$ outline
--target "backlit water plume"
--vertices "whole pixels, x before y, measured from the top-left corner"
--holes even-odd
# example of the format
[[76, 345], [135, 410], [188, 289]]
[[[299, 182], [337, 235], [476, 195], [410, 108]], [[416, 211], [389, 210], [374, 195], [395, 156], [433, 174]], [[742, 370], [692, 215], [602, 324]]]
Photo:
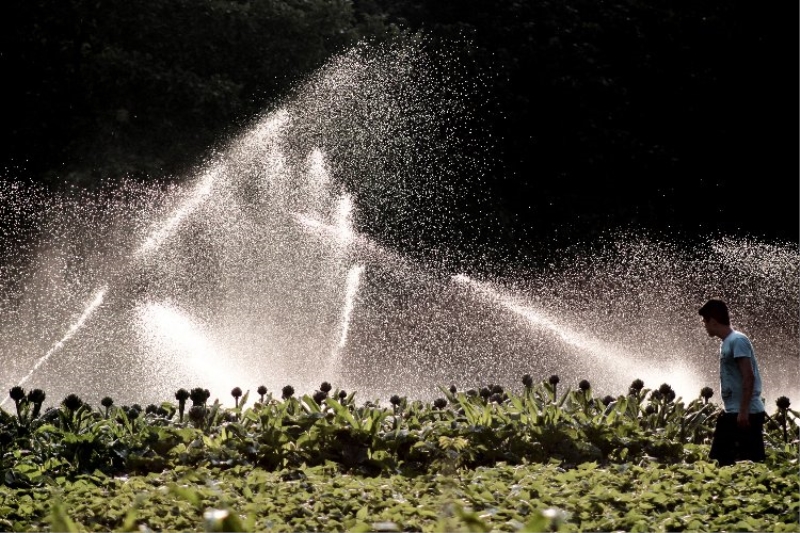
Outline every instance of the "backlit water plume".
[[224, 403], [232, 405], [231, 388], [254, 391], [260, 384], [277, 393], [285, 384], [309, 394], [325, 380], [366, 400], [398, 394], [427, 400], [440, 395], [439, 386], [477, 387], [493, 383], [520, 389], [523, 373], [542, 380], [557, 373], [568, 388], [588, 378], [596, 394], [622, 394], [637, 377], [650, 389], [667, 382], [685, 399], [698, 397], [701, 386], [717, 387], [717, 341], [706, 336], [696, 311], [709, 296], [721, 296], [732, 303], [734, 325], [751, 335], [757, 351], [769, 402], [781, 395], [799, 399], [797, 245], [721, 236], [683, 244], [623, 229], [591, 245], [562, 250], [531, 267], [505, 268], [503, 277], [455, 272], [447, 256], [405, 252], [421, 241], [463, 239], [462, 255], [479, 254], [468, 235], [491, 235], [496, 221], [478, 215], [491, 166], [470, 113], [483, 89], [481, 78], [468, 75], [453, 57], [429, 54], [423, 41], [383, 47], [361, 46], [336, 58], [197, 167], [196, 172], [175, 183], [143, 185], [122, 179], [95, 193], [55, 194], [11, 178], [0, 183], [0, 250], [0, 385], [44, 389], [51, 404], [74, 392], [92, 404], [109, 395], [119, 404], [169, 402], [178, 388], [206, 388]]

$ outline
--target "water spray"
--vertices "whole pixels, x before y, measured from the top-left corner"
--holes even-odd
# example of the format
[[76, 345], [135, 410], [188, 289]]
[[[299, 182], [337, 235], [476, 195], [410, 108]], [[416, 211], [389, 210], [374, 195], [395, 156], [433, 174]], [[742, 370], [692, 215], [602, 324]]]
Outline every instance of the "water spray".
[[606, 363], [605, 368], [617, 375], [623, 380], [640, 378], [649, 383], [659, 383], [674, 380], [676, 392], [679, 388], [683, 393], [696, 394], [702, 386], [697, 378], [697, 371], [689, 365], [673, 365], [669, 370], [651, 365], [645, 367], [632, 354], [583, 332], [578, 331], [564, 324], [563, 320], [554, 319], [545, 312], [534, 308], [517, 297], [507, 294], [488, 283], [475, 280], [462, 274], [452, 276], [452, 282], [468, 287], [484, 300], [507, 310], [524, 320], [528, 325], [546, 330], [557, 337], [562, 342], [577, 349], [582, 353], [602, 363]]
[[363, 265], [355, 265], [350, 270], [347, 276], [345, 298], [342, 314], [341, 329], [341, 333], [335, 354], [338, 356], [340, 350], [344, 348], [346, 344], [353, 309], [355, 305], [355, 299], [357, 294], [362, 272], [364, 271]]
[[[76, 333], [89, 319], [95, 311], [103, 303], [108, 287], [101, 287], [94, 295], [90, 302], [79, 317], [68, 329], [65, 335], [51, 348], [41, 357], [35, 363], [31, 370], [16, 385], [21, 386], [30, 379], [34, 372], [43, 364], [55, 353], [59, 351]], [[6, 403], [11, 397], [7, 396], [1, 403], [0, 401], [0, 406]]]
[[[542, 292], [502, 289], [509, 286], [451, 274], [436, 253], [425, 259], [406, 257], [393, 248], [421, 235], [443, 236], [456, 225], [466, 233], [491, 232], [491, 221], [458, 218], [460, 201], [482, 201], [484, 177], [492, 175], [480, 138], [449, 137], [462, 124], [477, 132], [470, 109], [484, 93], [479, 77], [415, 42], [384, 51], [357, 50], [334, 59], [293, 96], [236, 140], [193, 180], [170, 192], [132, 196], [135, 219], [115, 218], [107, 228], [79, 211], [55, 211], [65, 235], [42, 232], [42, 241], [29, 244], [87, 261], [89, 268], [50, 270], [61, 264], [43, 263], [34, 273], [42, 283], [14, 284], [9, 301], [13, 308], [0, 329], [0, 346], [9, 354], [27, 341], [27, 330], [43, 337], [71, 322], [64, 336], [36, 362], [21, 383], [43, 374], [56, 387], [74, 386], [70, 376], [55, 375], [55, 354], [62, 362], [85, 342], [97, 342], [96, 353], [113, 353], [123, 360], [164, 368], [165, 358], [178, 353], [175, 370], [154, 387], [143, 381], [142, 389], [152, 398], [162, 398], [183, 374], [186, 352], [225, 350], [231, 357], [223, 363], [267, 384], [282, 378], [316, 380], [329, 368], [318, 359], [336, 362], [353, 386], [409, 393], [435, 389], [434, 379], [470, 379], [482, 374], [504, 382], [531, 366], [527, 354], [557, 355], [551, 362], [581, 371], [589, 366], [612, 373], [610, 382], [647, 373], [654, 382], [683, 371], [678, 365], [707, 347], [708, 339], [695, 335], [686, 313], [710, 279], [736, 283], [727, 289], [747, 303], [756, 302], [752, 329], [773, 356], [773, 374], [786, 384], [768, 385], [769, 393], [797, 385], [797, 330], [797, 303], [796, 248], [779, 247], [777, 257], [736, 240], [725, 253], [702, 248], [688, 259], [657, 243], [624, 238], [601, 254], [581, 252], [574, 262], [507, 280], [541, 288]], [[54, 317], [36, 305], [51, 298], [53, 290], [68, 294], [68, 304], [85, 307], [77, 319], [63, 306]], [[121, 387], [120, 394], [134, 394], [130, 366], [109, 367], [110, 387]], [[618, 306], [662, 328], [642, 339], [641, 325], [616, 315]], [[360, 224], [382, 232], [378, 240], [352, 229], [353, 198], [358, 199]], [[51, 275], [74, 274], [75, 284], [49, 284]], [[688, 383], [698, 377], [691, 368], [677, 378]], [[705, 361], [707, 380], [716, 373], [715, 361]], [[117, 217], [116, 205], [102, 203], [102, 212]], [[135, 329], [127, 321], [143, 308], [147, 324], [134, 317]], [[97, 241], [59, 240], [84, 233]], [[588, 304], [584, 314], [575, 320], [575, 304]], [[93, 368], [94, 386], [107, 376]], [[95, 364], [90, 354], [79, 354], [81, 363]], [[738, 266], [747, 256], [759, 264]], [[146, 283], [147, 295], [139, 291], [138, 281]], [[456, 94], [477, 96], [462, 101]]]
[[[180, 222], [190, 215], [210, 194], [215, 178], [220, 174], [219, 166], [207, 171], [193, 191], [179, 207], [173, 212], [172, 216], [149, 233], [139, 249], [138, 254], [152, 254], [158, 249]], [[16, 386], [21, 386], [28, 381], [37, 370], [53, 355], [61, 350], [64, 346], [87, 322], [94, 313], [103, 303], [108, 293], [121, 282], [125, 284], [129, 269], [125, 269], [114, 277], [110, 282], [96, 290], [88, 305], [84, 309], [79, 317], [68, 329], [65, 335], [59, 340], [41, 357], [34, 364], [30, 371], [18, 382]], [[6, 403], [10, 397], [6, 396], [0, 406]]]
[[182, 221], [198, 208], [211, 193], [214, 182], [221, 173], [221, 167], [218, 165], [206, 171], [190, 195], [184, 201], [173, 213], [169, 218], [148, 234], [138, 251], [139, 254], [149, 254], [154, 253]]

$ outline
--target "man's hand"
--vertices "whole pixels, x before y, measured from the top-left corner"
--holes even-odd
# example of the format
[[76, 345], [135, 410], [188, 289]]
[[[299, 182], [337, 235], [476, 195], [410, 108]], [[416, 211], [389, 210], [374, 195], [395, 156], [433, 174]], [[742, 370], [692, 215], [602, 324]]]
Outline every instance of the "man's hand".
[[749, 412], [744, 411], [740, 410], [737, 417], [737, 426], [741, 429], [746, 429], [750, 427]]

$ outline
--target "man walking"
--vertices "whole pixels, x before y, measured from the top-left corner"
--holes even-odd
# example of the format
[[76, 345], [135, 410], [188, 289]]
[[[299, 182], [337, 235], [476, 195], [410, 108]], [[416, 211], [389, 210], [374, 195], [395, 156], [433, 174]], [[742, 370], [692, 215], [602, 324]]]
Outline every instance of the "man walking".
[[710, 299], [699, 310], [708, 336], [720, 338], [720, 388], [724, 411], [718, 418], [714, 433], [709, 458], [717, 461], [720, 466], [730, 465], [739, 460], [763, 461], [765, 457], [763, 429], [766, 414], [762, 396], [762, 383], [753, 347], [749, 338], [744, 334], [731, 327], [728, 306], [723, 300]]

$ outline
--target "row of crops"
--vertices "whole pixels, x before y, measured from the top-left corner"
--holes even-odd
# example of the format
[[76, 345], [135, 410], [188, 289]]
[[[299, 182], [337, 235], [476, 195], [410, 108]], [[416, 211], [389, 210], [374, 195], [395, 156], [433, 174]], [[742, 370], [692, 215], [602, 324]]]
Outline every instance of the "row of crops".
[[[559, 393], [557, 375], [536, 385], [526, 374], [521, 393], [508, 392], [498, 385], [459, 391], [453, 385], [430, 403], [393, 395], [387, 405], [356, 401], [356, 394], [334, 389], [325, 381], [313, 395], [296, 396], [292, 386], [283, 387], [279, 397], [259, 386], [257, 400], [248, 406], [249, 395], [237, 387], [231, 391], [236, 407], [223, 407], [219, 400], [209, 403], [210, 391], [201, 388], [177, 390], [174, 402], [146, 406], [117, 406], [106, 396], [97, 410], [73, 394], [42, 413], [45, 393], [37, 388], [27, 393], [19, 386], [10, 390], [16, 413], [0, 412], [0, 445], [3, 451], [2, 469], [6, 483], [12, 486], [36, 481], [18, 473], [19, 463], [58, 461], [58, 474], [71, 475], [98, 470], [105, 473], [158, 471], [176, 465], [253, 465], [269, 470], [334, 462], [345, 469], [371, 475], [400, 471], [423, 471], [444, 466], [473, 468], [501, 461], [516, 464], [556, 459], [570, 466], [593, 460], [601, 464], [636, 461], [648, 457], [667, 462], [684, 461], [686, 444], [708, 444], [720, 407], [710, 400], [714, 392], [707, 387], [688, 403], [677, 397], [668, 383], [650, 391], [637, 379], [624, 396], [595, 398], [586, 379], [577, 388]], [[779, 450], [796, 441], [798, 415], [786, 397], [780, 397], [766, 424], [767, 445]]]
[[[289, 384], [278, 392], [259, 387], [253, 396], [237, 387], [230, 391], [236, 407], [225, 407], [204, 388], [178, 389], [174, 398], [157, 405], [117, 405], [107, 396], [96, 409], [72, 393], [57, 406], [44, 409], [45, 392], [14, 387], [9, 392], [15, 411], [0, 411], [0, 497], [0, 529], [104, 530], [136, 528], [214, 530], [312, 530], [451, 530], [455, 529], [492, 530], [585, 529], [590, 522], [603, 529], [656, 530], [645, 511], [675, 513], [674, 487], [643, 507], [609, 485], [612, 501], [596, 507], [603, 497], [590, 491], [532, 490], [521, 483], [510, 483], [506, 490], [524, 494], [527, 508], [498, 506], [496, 494], [463, 485], [464, 477], [515, 477], [521, 472], [559, 484], [570, 476], [599, 478], [614, 473], [618, 478], [639, 477], [652, 470], [703, 472], [697, 490], [717, 479], [716, 472], [745, 467], [769, 478], [760, 485], [778, 489], [774, 500], [760, 498], [761, 514], [779, 525], [796, 523], [797, 502], [798, 414], [785, 396], [778, 399], [765, 425], [768, 463], [718, 468], [707, 462], [708, 445], [719, 410], [708, 387], [689, 402], [677, 397], [668, 383], [652, 390], [636, 379], [623, 395], [596, 398], [586, 379], [573, 389], [560, 390], [557, 375], [536, 383], [526, 374], [518, 392], [497, 385], [465, 390], [442, 388], [440, 397], [429, 403], [393, 395], [386, 404], [357, 401], [356, 396], [323, 383], [313, 394], [297, 395]], [[409, 509], [409, 495], [395, 494], [400, 510], [379, 509], [365, 515], [364, 507], [343, 509], [339, 498], [317, 494], [310, 509], [290, 511], [294, 505], [274, 506], [303, 485], [307, 494], [324, 488], [350, 494], [355, 486], [414, 486], [413, 479], [423, 484], [413, 489], [419, 503]], [[100, 519], [103, 502], [141, 482], [143, 490], [107, 518]], [[716, 515], [736, 518], [737, 529], [750, 529], [744, 511], [731, 514], [723, 505]], [[84, 503], [97, 497], [94, 509], [82, 503], [83, 515], [56, 501], [68, 502], [82, 494]], [[205, 490], [211, 484], [232, 483], [234, 496], [220, 499], [220, 490]], [[687, 522], [666, 520], [667, 530], [691, 529]], [[163, 496], [159, 503], [144, 503], [149, 490]], [[420, 491], [445, 498], [424, 504]], [[259, 483], [241, 486], [243, 472]], [[620, 522], [613, 510], [624, 511], [628, 522]], [[478, 513], [475, 508], [495, 509], [494, 514]], [[336, 510], [319, 502], [329, 497]], [[441, 494], [442, 482], [453, 489]], [[708, 518], [697, 524], [720, 524]], [[575, 510], [563, 510], [573, 499]]]

